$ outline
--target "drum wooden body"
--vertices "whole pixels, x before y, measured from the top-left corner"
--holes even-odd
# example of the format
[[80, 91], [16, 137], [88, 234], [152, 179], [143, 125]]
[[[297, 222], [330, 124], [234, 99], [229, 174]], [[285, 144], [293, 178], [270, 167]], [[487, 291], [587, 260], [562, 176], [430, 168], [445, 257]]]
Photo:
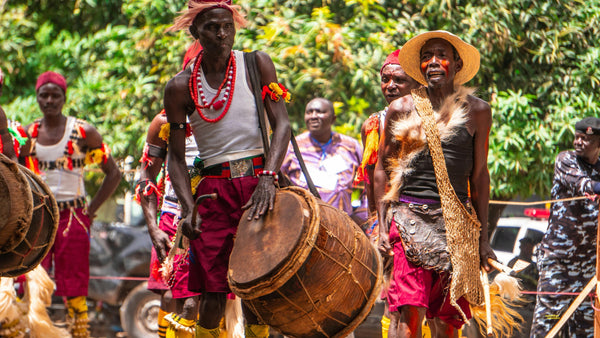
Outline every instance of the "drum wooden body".
[[44, 182], [36, 175], [26, 168], [12, 161], [5, 156], [0, 154], [0, 207], [0, 277], [15, 277], [30, 271], [40, 263], [53, 245], [58, 225], [59, 214], [57, 204], [52, 193]]
[[366, 318], [379, 295], [383, 278], [381, 256], [362, 231], [345, 213], [315, 198], [305, 189], [291, 187], [280, 190], [277, 194], [274, 209], [260, 220], [246, 221], [247, 213], [241, 219], [230, 261], [228, 274], [229, 284], [233, 292], [244, 300], [261, 321], [288, 336], [297, 337], [344, 337], [350, 333]]

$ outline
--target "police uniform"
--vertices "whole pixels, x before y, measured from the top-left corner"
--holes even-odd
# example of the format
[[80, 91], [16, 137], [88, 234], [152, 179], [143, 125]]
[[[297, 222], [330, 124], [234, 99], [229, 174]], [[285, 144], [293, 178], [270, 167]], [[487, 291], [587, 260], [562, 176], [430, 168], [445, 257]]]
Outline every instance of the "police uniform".
[[[540, 245], [538, 252], [538, 260], [539, 278], [537, 291], [547, 293], [576, 293], [581, 292], [590, 279], [596, 275], [596, 238], [598, 218], [598, 202], [590, 199], [581, 199], [572, 201], [556, 202], [552, 205], [548, 229]], [[600, 193], [600, 160], [591, 165], [571, 150], [560, 153], [556, 160], [551, 196], [553, 200], [562, 199]], [[531, 337], [545, 337], [558, 321], [575, 298], [571, 295], [538, 294], [531, 332]], [[590, 301], [584, 301], [577, 309], [563, 328], [568, 337], [594, 337], [594, 312]], [[590, 135], [600, 135], [600, 118], [587, 118], [576, 123], [576, 130]]]

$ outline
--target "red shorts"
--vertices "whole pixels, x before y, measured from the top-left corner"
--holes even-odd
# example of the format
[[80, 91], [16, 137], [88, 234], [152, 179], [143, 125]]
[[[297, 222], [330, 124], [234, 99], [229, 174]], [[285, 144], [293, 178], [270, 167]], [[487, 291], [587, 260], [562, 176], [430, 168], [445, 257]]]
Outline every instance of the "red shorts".
[[[176, 299], [193, 297], [200, 294], [188, 290], [189, 266], [188, 261], [182, 259], [182, 255], [176, 255], [174, 258], [174, 266], [175, 272], [174, 283], [170, 289], [172, 292], [172, 297]], [[159, 262], [154, 246], [151, 253], [150, 270], [151, 272], [148, 281], [148, 290], [155, 291], [169, 290], [169, 286], [163, 281], [161, 276], [158, 273], [161, 263]], [[160, 218], [159, 229], [165, 232], [171, 239], [175, 236], [177, 228], [174, 226], [175, 214], [171, 213], [163, 213]]]
[[[413, 264], [406, 259], [396, 223], [392, 220], [389, 232], [389, 236], [390, 242], [393, 246], [394, 258], [394, 266], [387, 296], [390, 311], [398, 311], [403, 306], [414, 306], [427, 308], [426, 314], [427, 318], [439, 318], [458, 329], [462, 327], [464, 323], [459, 311], [450, 304], [450, 295], [447, 288], [449, 287], [449, 273], [439, 273], [433, 270], [424, 269]], [[460, 307], [467, 317], [471, 317], [469, 303], [462, 296], [457, 302]]]
[[53, 266], [54, 270], [53, 276], [56, 284], [56, 290], [54, 294], [58, 296], [75, 297], [88, 295], [89, 276], [90, 226], [91, 223], [89, 217], [83, 212], [84, 208], [75, 208], [69, 209], [61, 210], [59, 214], [59, 222], [54, 244], [41, 264], [50, 274]]
[[202, 220], [200, 237], [190, 242], [190, 266], [189, 289], [198, 292], [211, 292], [226, 293], [230, 292], [227, 279], [228, 264], [239, 222], [243, 212], [242, 208], [252, 196], [258, 182], [258, 178], [251, 176], [232, 179], [222, 178], [206, 178], [201, 181], [197, 189], [197, 195], [217, 193], [217, 200], [206, 199], [199, 205], [198, 212]]

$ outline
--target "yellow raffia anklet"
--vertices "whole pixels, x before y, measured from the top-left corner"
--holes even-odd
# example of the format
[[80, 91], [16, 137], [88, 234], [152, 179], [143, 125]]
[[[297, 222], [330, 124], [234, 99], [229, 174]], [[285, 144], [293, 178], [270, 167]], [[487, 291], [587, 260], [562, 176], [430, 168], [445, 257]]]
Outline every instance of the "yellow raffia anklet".
[[212, 329], [207, 329], [198, 325], [196, 325], [195, 330], [195, 338], [218, 338], [220, 334], [220, 329], [219, 327]]
[[90, 333], [88, 329], [88, 322], [89, 322], [88, 318], [77, 318], [74, 322], [73, 326], [71, 328], [71, 333], [73, 337], [90, 337]]
[[166, 334], [166, 338], [193, 338], [196, 321], [195, 320], [187, 319], [181, 317], [173, 313], [169, 313], [169, 314], [165, 316], [165, 320], [169, 323]]
[[382, 330], [382, 338], [387, 338], [390, 324], [390, 318], [386, 317], [387, 316], [382, 316], [381, 322]]
[[165, 338], [166, 336], [167, 329], [169, 325], [169, 323], [165, 318], [165, 317], [168, 313], [162, 309], [159, 309], [158, 318], [157, 317], [158, 333], [158, 337], [161, 338]]
[[267, 325], [245, 325], [245, 337], [250, 338], [268, 338], [269, 336], [269, 326]]

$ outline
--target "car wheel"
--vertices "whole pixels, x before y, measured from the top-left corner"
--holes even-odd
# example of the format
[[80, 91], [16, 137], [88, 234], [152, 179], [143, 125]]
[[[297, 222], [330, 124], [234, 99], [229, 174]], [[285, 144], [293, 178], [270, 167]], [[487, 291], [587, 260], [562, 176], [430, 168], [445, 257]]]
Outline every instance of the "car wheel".
[[147, 290], [147, 283], [145, 282], [132, 289], [121, 306], [120, 312], [121, 324], [127, 333], [129, 338], [141, 338], [145, 337], [156, 336], [158, 331], [158, 326], [157, 319], [160, 307], [160, 296], [152, 291]]

